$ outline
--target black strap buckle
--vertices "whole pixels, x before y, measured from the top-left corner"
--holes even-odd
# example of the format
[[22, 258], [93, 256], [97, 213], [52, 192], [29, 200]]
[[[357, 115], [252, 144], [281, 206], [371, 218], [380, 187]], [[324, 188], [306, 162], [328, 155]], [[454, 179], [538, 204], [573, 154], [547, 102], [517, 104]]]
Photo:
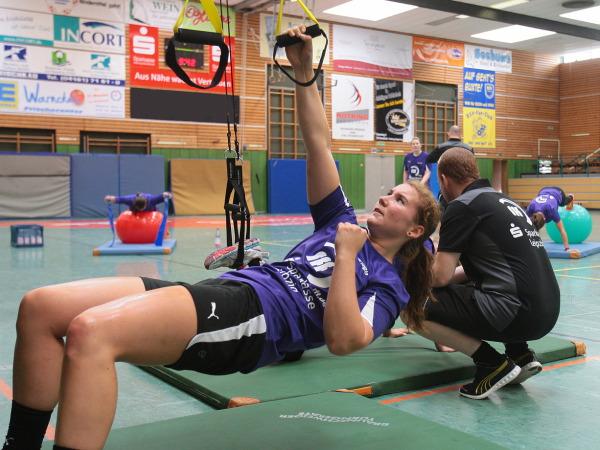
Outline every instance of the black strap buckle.
[[227, 184], [224, 203], [224, 207], [226, 215], [227, 247], [238, 243], [237, 257], [232, 267], [236, 269], [240, 268], [243, 264], [244, 256], [244, 240], [250, 238], [250, 216], [243, 186], [243, 179], [242, 164], [236, 164], [236, 158], [227, 158]]

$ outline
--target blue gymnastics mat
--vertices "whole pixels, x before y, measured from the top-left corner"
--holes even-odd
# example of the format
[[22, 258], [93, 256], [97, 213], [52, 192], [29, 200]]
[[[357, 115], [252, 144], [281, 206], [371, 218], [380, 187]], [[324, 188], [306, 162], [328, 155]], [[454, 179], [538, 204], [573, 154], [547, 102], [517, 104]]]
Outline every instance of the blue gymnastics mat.
[[563, 245], [548, 241], [544, 242], [544, 246], [550, 258], [571, 259], [580, 259], [600, 252], [600, 242], [586, 242], [579, 244], [570, 244], [570, 251], [565, 251]]
[[142, 254], [171, 254], [176, 246], [176, 239], [164, 239], [162, 246], [157, 246], [153, 243], [145, 244], [123, 244], [120, 240], [116, 239], [113, 245], [111, 246], [112, 241], [109, 241], [93, 249], [93, 256], [110, 255]]

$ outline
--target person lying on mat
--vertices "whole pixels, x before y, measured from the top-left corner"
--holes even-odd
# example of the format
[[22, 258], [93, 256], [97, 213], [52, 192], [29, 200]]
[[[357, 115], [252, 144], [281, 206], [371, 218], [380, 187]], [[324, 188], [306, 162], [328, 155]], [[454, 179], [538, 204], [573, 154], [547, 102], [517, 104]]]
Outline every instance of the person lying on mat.
[[[433, 298], [425, 303], [423, 328], [414, 330], [428, 339], [445, 344], [471, 357], [477, 367], [474, 381], [461, 387], [460, 394], [473, 399], [483, 399], [506, 384], [518, 384], [539, 372], [542, 368], [533, 351], [529, 349], [527, 341], [543, 338], [553, 327], [559, 315], [560, 292], [552, 267], [539, 235], [526, 213], [511, 199], [493, 189], [487, 180], [480, 179], [475, 158], [469, 151], [461, 148], [454, 148], [446, 151], [439, 160], [438, 177], [442, 194], [448, 203], [441, 222], [439, 241], [433, 268], [434, 281]], [[501, 354], [488, 344], [486, 340], [504, 343], [506, 354]]]
[[[116, 361], [145, 365], [165, 364], [174, 369], [188, 369], [210, 374], [246, 373], [282, 359], [285, 354], [326, 345], [334, 355], [345, 355], [363, 348], [392, 326], [402, 309], [411, 327], [417, 328], [422, 321], [423, 305], [431, 291], [433, 258], [423, 244], [439, 223], [438, 204], [425, 186], [417, 183], [400, 184], [381, 197], [367, 219], [368, 231], [358, 226], [355, 212], [344, 194], [331, 151], [329, 127], [317, 87], [296, 87], [297, 110], [307, 152], [307, 192], [316, 231], [293, 248], [283, 261], [224, 273], [218, 278], [190, 284], [135, 277], [89, 279], [35, 289], [25, 295], [20, 305], [13, 374], [14, 397], [5, 449], [39, 449], [52, 409], [59, 404], [55, 448], [101, 449], [109, 434], [117, 403]], [[308, 80], [313, 76], [311, 39], [302, 27], [288, 31], [303, 42], [287, 48], [287, 56], [299, 80]]]
[[116, 196], [108, 195], [103, 198], [106, 203], [121, 204], [126, 204], [132, 212], [151, 211], [156, 211], [156, 206], [161, 203], [167, 198], [171, 199], [173, 195], [169, 192], [163, 192], [162, 194], [154, 195], [146, 193], [141, 193], [139, 192], [135, 194], [123, 196]]
[[559, 214], [559, 207], [564, 205], [568, 209], [572, 209], [574, 197], [572, 194], [566, 195], [564, 191], [559, 187], [549, 186], [541, 189], [535, 198], [531, 201], [526, 210], [527, 214], [533, 222], [534, 226], [538, 231], [543, 228], [545, 224], [551, 221], [555, 222], [561, 236], [565, 251], [569, 251], [569, 245], [568, 236]]

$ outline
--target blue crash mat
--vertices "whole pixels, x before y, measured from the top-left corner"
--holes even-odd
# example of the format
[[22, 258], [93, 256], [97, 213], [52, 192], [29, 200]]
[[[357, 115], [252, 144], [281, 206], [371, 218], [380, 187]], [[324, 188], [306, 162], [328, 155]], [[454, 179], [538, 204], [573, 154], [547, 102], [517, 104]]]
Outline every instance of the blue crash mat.
[[119, 240], [115, 240], [114, 244], [111, 246], [112, 241], [109, 241], [93, 249], [93, 256], [110, 255], [141, 254], [172, 254], [176, 244], [176, 239], [164, 239], [162, 246], [157, 246], [153, 243], [145, 244], [124, 244]]
[[544, 242], [544, 246], [550, 258], [575, 259], [583, 258], [600, 252], [600, 242], [586, 242], [579, 244], [571, 244], [569, 250], [565, 252], [563, 245], [548, 241]]

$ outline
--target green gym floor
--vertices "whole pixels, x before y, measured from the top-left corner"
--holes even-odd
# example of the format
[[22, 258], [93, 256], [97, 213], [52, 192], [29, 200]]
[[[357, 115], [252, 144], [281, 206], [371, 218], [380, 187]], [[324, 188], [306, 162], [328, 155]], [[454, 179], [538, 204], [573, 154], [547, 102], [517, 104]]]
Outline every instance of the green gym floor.
[[[371, 400], [499, 444], [508, 448], [539, 449], [587, 449], [600, 447], [600, 389], [597, 384], [600, 377], [600, 253], [580, 260], [551, 260], [562, 292], [561, 315], [551, 335], [583, 341], [587, 347], [587, 356], [547, 365], [542, 373], [521, 386], [501, 390], [482, 402], [458, 397], [458, 385], [433, 387], [428, 390], [379, 397]], [[0, 222], [0, 279], [4, 287], [0, 301], [0, 431], [2, 439], [8, 425], [12, 380], [12, 361], [15, 336], [15, 321], [20, 299], [26, 291], [38, 286], [90, 277], [120, 275], [140, 275], [192, 282], [217, 275], [204, 269], [202, 260], [214, 249], [215, 229], [219, 227], [224, 241], [223, 218], [175, 218], [171, 230], [178, 243], [174, 253], [167, 256], [92, 256], [92, 249], [110, 239], [110, 231], [103, 220], [62, 220], [35, 222], [44, 224], [45, 244], [43, 248], [11, 248], [9, 222]], [[202, 413], [211, 413], [211, 408], [133, 366], [119, 363], [119, 401], [113, 429]], [[271, 252], [271, 261], [280, 260], [293, 245], [313, 230], [306, 217], [289, 220], [275, 216], [256, 217], [252, 235], [261, 239], [264, 248]], [[593, 211], [595, 227], [589, 240], [600, 241], [600, 211]], [[397, 354], [397, 363], [402, 365], [402, 354]], [[52, 438], [54, 429], [50, 428], [47, 436]]]

